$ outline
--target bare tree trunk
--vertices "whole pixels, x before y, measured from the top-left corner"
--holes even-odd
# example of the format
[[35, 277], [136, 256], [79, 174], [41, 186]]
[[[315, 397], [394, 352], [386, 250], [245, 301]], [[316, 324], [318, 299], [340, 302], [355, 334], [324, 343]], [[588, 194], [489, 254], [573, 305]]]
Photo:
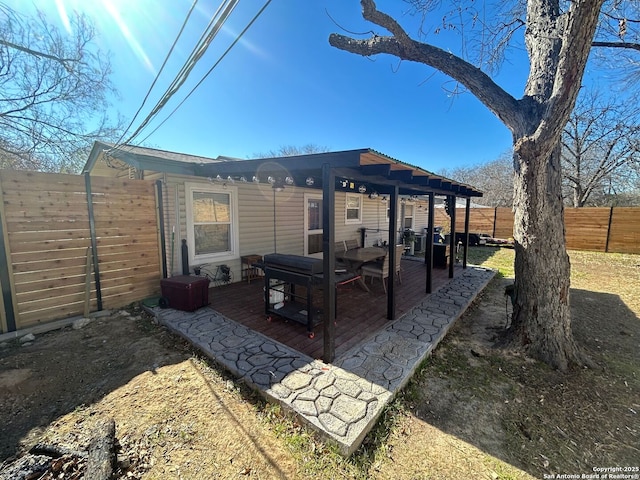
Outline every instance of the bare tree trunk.
[[360, 0], [364, 19], [386, 29], [392, 35], [386, 36], [372, 33], [369, 38], [356, 39], [333, 33], [329, 40], [334, 47], [364, 56], [383, 54], [393, 55], [403, 60], [418, 62], [431, 66], [461, 83], [494, 113], [512, 131], [514, 142], [514, 209], [515, 213], [514, 236], [516, 242], [514, 319], [507, 340], [530, 355], [562, 370], [587, 360], [579, 351], [572, 336], [569, 300], [570, 266], [565, 245], [559, 147], [563, 130], [575, 105], [601, 8], [605, 0], [581, 0], [567, 3], [568, 10], [556, 0], [527, 0], [525, 42], [530, 62], [529, 75], [523, 97], [518, 101], [499, 86], [485, 73], [462, 58], [433, 45], [413, 40], [394, 18], [376, 9], [375, 0]]
[[514, 236], [516, 253], [515, 262], [515, 299], [512, 323], [507, 335], [507, 343], [524, 348], [527, 354], [563, 371], [573, 364], [580, 364], [584, 362], [572, 336], [569, 298], [570, 280], [570, 263], [565, 247], [565, 236], [563, 218], [563, 205], [561, 193], [560, 149], [559, 144], [547, 161], [523, 158], [517, 155], [513, 158], [516, 174], [514, 180]]

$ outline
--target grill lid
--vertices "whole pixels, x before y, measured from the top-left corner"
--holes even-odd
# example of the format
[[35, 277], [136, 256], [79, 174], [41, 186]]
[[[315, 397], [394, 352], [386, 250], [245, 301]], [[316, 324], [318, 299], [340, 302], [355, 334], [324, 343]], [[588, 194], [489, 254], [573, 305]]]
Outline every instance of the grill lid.
[[323, 270], [323, 263], [322, 259], [312, 258], [298, 255], [273, 253], [271, 254], [264, 255], [264, 262], [265, 266], [304, 273], [311, 274], [321, 273]]

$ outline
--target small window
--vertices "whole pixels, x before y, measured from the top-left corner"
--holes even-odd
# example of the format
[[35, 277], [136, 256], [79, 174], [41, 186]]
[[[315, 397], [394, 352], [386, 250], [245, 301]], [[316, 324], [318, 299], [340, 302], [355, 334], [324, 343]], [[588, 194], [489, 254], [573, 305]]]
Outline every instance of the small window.
[[346, 194], [345, 215], [345, 224], [358, 224], [362, 223], [361, 210], [361, 195], [352, 195]]
[[414, 219], [414, 205], [410, 204], [405, 204], [404, 209], [404, 221], [403, 225], [404, 229], [413, 229]]

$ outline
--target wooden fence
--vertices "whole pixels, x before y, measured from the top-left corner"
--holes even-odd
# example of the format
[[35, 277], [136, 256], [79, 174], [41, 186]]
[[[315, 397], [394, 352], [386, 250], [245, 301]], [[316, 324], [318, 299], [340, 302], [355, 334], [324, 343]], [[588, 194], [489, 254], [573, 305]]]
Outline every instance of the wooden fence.
[[[613, 208], [565, 208], [565, 226], [567, 249], [584, 250], [603, 252], [630, 253], [640, 254], [640, 207], [615, 207]], [[513, 236], [513, 214], [510, 208], [476, 208], [470, 210], [469, 232], [487, 233], [496, 238], [508, 239]], [[456, 231], [464, 231], [465, 209], [460, 207], [456, 211]], [[448, 225], [450, 221], [444, 209], [436, 209], [435, 225]]]
[[134, 301], [159, 294], [159, 282], [162, 274], [155, 184], [148, 181], [27, 172], [0, 171], [0, 285], [2, 289], [0, 333], [31, 327], [52, 320], [82, 315], [89, 311], [120, 308]]

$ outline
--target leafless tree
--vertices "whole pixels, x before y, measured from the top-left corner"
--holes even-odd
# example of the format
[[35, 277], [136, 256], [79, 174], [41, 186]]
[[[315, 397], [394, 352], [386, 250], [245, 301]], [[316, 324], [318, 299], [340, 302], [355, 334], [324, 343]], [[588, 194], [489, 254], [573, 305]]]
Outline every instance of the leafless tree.
[[622, 80], [626, 87], [636, 88], [640, 80], [640, 44], [638, 40], [640, 36], [640, 3], [633, 0], [628, 1], [607, 1], [602, 11], [601, 20], [593, 45], [596, 47], [593, 52], [594, 59], [601, 65], [607, 67], [612, 77], [617, 77]]
[[607, 191], [623, 193], [633, 187], [627, 183], [633, 175], [633, 167], [640, 165], [640, 106], [635, 102], [615, 99], [607, 96], [596, 90], [589, 90], [580, 96], [578, 102], [567, 123], [562, 138], [562, 163], [566, 194], [573, 207], [581, 207], [605, 198], [602, 194]]
[[[505, 343], [562, 370], [572, 365], [583, 365], [590, 361], [577, 346], [572, 334], [570, 308], [570, 265], [564, 237], [561, 165], [561, 136], [577, 99], [600, 18], [626, 2], [622, 0], [605, 4], [605, 0], [532, 0], [503, 3], [500, 11], [483, 16], [466, 6], [470, 3], [455, 0], [452, 10], [464, 20], [440, 23], [443, 28], [457, 29], [464, 34], [459, 54], [435, 45], [439, 38], [427, 26], [440, 0], [411, 0], [423, 17], [420, 41], [413, 38], [394, 17], [379, 10], [373, 0], [361, 0], [363, 18], [386, 32], [370, 31], [362, 40], [341, 34], [331, 34], [328, 42], [336, 48], [367, 57], [386, 53], [402, 60], [425, 64], [446, 74], [474, 95], [508, 127], [512, 134], [514, 159], [514, 184], [515, 294], [513, 319]], [[501, 56], [514, 41], [526, 49], [530, 67], [521, 99], [515, 98], [491, 78], [487, 66], [493, 57]], [[630, 38], [627, 30], [624, 41], [618, 37], [617, 50], [634, 51], [640, 40]], [[474, 37], [466, 33], [477, 26], [481, 32]]]
[[467, 184], [472, 185], [483, 192], [483, 197], [477, 201], [484, 205], [492, 207], [513, 207], [513, 162], [511, 152], [506, 152], [495, 160], [480, 164], [471, 166], [465, 166], [439, 172], [445, 177], [452, 178]]
[[107, 96], [113, 92], [109, 79], [110, 69], [109, 61], [91, 45], [95, 34], [92, 26], [84, 16], [75, 15], [70, 22], [73, 34], [68, 35], [47, 22], [46, 17], [39, 11], [35, 17], [26, 17], [0, 3], [0, 168], [6, 168], [68, 172], [76, 171], [85, 159], [93, 140], [113, 138], [113, 130], [105, 113], [108, 105]]
[[311, 143], [302, 146], [286, 145], [281, 146], [276, 150], [270, 150], [267, 152], [254, 153], [251, 158], [273, 158], [293, 156], [327, 152], [330, 151], [330, 147], [321, 146]]

